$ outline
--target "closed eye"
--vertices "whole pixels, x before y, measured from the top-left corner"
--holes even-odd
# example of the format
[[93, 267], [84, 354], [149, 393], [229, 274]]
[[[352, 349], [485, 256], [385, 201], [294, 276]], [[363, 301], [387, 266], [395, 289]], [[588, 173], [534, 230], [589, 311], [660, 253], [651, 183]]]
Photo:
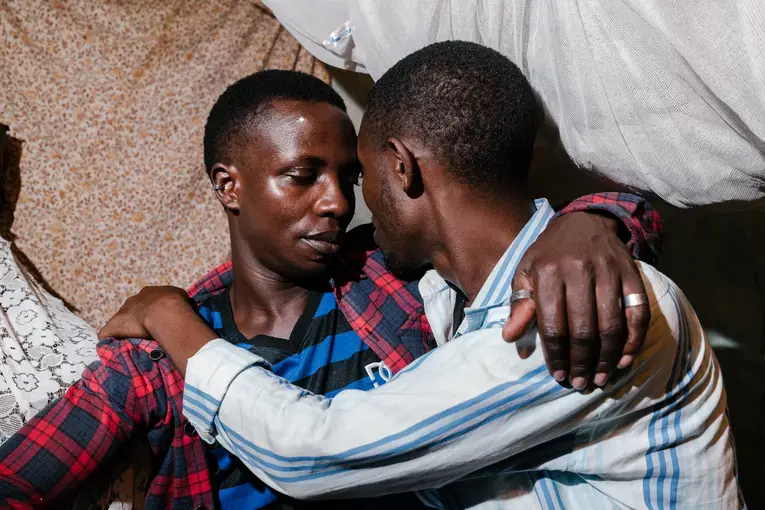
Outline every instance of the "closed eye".
[[293, 167], [288, 171], [284, 174], [294, 181], [297, 185], [307, 185], [311, 184], [316, 181], [317, 176], [317, 172], [314, 168], [310, 167]]

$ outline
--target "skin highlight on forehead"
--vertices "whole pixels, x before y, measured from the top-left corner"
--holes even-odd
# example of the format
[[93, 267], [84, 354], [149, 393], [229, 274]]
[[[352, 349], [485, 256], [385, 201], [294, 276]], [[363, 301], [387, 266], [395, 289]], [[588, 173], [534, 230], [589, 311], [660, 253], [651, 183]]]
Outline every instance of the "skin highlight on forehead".
[[[334, 158], [350, 158], [355, 160], [355, 129], [346, 114], [332, 105], [299, 101], [286, 100], [272, 102], [260, 114], [257, 122], [250, 126], [238, 155], [248, 161], [242, 161], [246, 166], [261, 167], [266, 163], [279, 165], [286, 164], [298, 164], [298, 160], [319, 154], [332, 154]], [[337, 151], [349, 152], [349, 148], [354, 154], [341, 154]]]

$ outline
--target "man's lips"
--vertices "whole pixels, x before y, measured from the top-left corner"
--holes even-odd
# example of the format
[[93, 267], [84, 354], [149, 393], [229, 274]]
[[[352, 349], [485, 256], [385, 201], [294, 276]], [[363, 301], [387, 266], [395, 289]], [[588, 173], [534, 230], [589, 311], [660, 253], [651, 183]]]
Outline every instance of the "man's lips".
[[337, 253], [340, 249], [340, 244], [344, 235], [344, 231], [335, 230], [331, 231], [326, 231], [308, 235], [300, 239], [317, 251], [322, 254], [329, 255]]

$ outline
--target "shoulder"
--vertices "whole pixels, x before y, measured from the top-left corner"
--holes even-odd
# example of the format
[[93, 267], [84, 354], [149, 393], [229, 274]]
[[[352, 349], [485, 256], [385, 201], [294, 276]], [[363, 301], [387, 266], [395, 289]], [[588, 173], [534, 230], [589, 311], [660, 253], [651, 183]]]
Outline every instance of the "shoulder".
[[651, 316], [647, 339], [669, 336], [679, 339], [687, 337], [689, 334], [694, 337], [701, 336], [701, 328], [692, 306], [680, 288], [667, 276], [651, 265], [641, 262], [637, 262], [638, 267], [648, 296]]
[[190, 297], [198, 303], [203, 301], [210, 296], [223, 290], [231, 285], [233, 281], [232, 261], [228, 261], [213, 269], [193, 284], [187, 291]]

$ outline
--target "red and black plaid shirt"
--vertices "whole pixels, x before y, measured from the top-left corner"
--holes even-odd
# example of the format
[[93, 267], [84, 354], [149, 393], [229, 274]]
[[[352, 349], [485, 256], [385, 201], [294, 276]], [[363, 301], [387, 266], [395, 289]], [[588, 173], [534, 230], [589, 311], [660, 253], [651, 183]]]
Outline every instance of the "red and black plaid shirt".
[[[55, 507], [55, 501], [77, 489], [132, 437], [147, 437], [158, 467], [149, 486], [146, 509], [214, 509], [213, 489], [204, 444], [181, 413], [183, 379], [154, 341], [106, 339], [98, 344], [99, 361], [91, 365], [61, 399], [53, 403], [31, 420], [0, 448], [0, 508]], [[397, 280], [385, 268], [379, 251], [370, 250], [353, 253], [343, 275], [335, 280], [339, 305], [356, 332], [395, 373], [434, 346], [432, 333], [425, 317], [416, 283]], [[628, 194], [608, 193], [580, 198], [567, 206], [562, 213], [584, 210], [605, 210], [621, 220], [630, 236], [628, 244], [636, 255], [652, 261], [657, 254], [662, 227], [660, 218], [645, 200]], [[190, 294], [198, 303], [231, 283], [231, 265], [227, 263], [217, 268], [189, 289]]]

